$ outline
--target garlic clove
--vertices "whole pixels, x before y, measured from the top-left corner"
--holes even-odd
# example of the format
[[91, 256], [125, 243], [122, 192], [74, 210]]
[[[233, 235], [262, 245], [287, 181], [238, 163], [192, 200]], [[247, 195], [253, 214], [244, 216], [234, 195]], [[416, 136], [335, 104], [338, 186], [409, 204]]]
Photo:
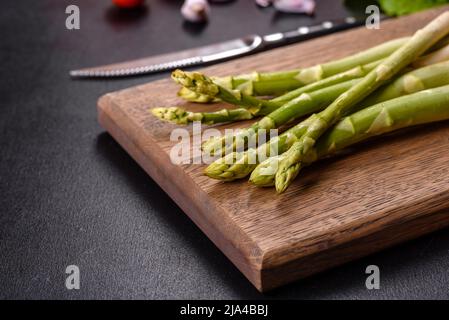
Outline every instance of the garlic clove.
[[185, 1], [181, 9], [181, 13], [185, 19], [191, 22], [196, 22], [194, 23], [202, 22], [207, 20], [210, 12], [210, 8], [208, 2], [205, 0], [185, 0]]
[[315, 10], [316, 4], [314, 0], [275, 0], [274, 2], [274, 6], [278, 11], [292, 13], [304, 13], [309, 15], [313, 14]]

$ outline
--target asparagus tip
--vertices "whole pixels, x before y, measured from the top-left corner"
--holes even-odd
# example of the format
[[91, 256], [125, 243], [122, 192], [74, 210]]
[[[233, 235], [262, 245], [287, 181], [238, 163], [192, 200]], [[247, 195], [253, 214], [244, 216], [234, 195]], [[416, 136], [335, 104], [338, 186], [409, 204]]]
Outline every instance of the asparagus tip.
[[274, 175], [276, 171], [277, 165], [278, 167], [279, 156], [275, 156], [277, 157], [272, 157], [267, 159], [259, 164], [250, 175], [249, 181], [253, 184], [259, 187], [270, 187], [274, 185]]
[[281, 162], [280, 167], [278, 171], [275, 176], [275, 187], [277, 192], [279, 193], [283, 193], [288, 187], [298, 174], [300, 169], [300, 165], [301, 164], [297, 163], [287, 166], [283, 166], [282, 161]]
[[228, 181], [233, 181], [232, 177], [228, 174], [226, 174], [226, 168], [224, 168], [225, 164], [221, 163], [214, 162], [204, 169], [204, 174], [209, 177], [217, 180]]
[[173, 71], [171, 76], [173, 80], [177, 83], [198, 94], [203, 95], [207, 95], [211, 99], [215, 98], [215, 96], [219, 93], [219, 89], [217, 85], [208, 77], [198, 72], [186, 72], [179, 69]]
[[162, 120], [171, 122], [177, 124], [186, 124], [192, 121], [193, 121], [192, 116], [194, 113], [189, 112], [182, 108], [176, 107], [156, 107], [158, 108], [153, 108], [150, 110], [153, 115]]

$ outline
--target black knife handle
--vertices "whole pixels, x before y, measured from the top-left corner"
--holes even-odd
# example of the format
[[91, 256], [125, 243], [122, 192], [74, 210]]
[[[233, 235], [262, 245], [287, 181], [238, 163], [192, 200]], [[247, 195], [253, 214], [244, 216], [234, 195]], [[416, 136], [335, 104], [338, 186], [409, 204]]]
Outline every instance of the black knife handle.
[[295, 30], [284, 32], [275, 33], [263, 36], [262, 38], [265, 46], [271, 47], [278, 46], [286, 44], [305, 40], [313, 38], [319, 36], [351, 28], [357, 26], [363, 25], [366, 22], [363, 20], [357, 19], [353, 17], [348, 17], [341, 20], [329, 21], [325, 21], [319, 24], [310, 26], [302, 26]]

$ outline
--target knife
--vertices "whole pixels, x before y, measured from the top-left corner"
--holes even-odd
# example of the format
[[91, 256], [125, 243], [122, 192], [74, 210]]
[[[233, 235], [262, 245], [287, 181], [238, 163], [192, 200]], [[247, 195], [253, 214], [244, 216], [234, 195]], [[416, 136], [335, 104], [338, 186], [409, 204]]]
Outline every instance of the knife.
[[286, 32], [281, 32], [263, 36], [255, 35], [251, 35], [241, 38], [210, 45], [177, 52], [154, 56], [131, 61], [101, 66], [70, 71], [70, 76], [76, 78], [83, 78], [120, 77], [140, 75], [170, 70], [178, 68], [211, 63], [241, 56], [290, 43], [306, 40], [314, 37], [346, 29], [364, 24], [365, 20], [359, 20], [353, 17], [348, 17], [342, 20], [326, 21], [316, 25], [299, 27], [298, 29]]

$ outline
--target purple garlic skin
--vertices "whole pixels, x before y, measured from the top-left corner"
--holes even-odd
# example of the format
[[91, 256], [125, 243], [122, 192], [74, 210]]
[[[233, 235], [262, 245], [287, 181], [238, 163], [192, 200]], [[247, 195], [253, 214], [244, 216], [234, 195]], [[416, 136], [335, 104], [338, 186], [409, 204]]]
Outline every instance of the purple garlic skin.
[[207, 20], [210, 13], [210, 8], [207, 0], [185, 0], [185, 1], [181, 9], [181, 13], [186, 20], [191, 22], [198, 23], [203, 22]]

